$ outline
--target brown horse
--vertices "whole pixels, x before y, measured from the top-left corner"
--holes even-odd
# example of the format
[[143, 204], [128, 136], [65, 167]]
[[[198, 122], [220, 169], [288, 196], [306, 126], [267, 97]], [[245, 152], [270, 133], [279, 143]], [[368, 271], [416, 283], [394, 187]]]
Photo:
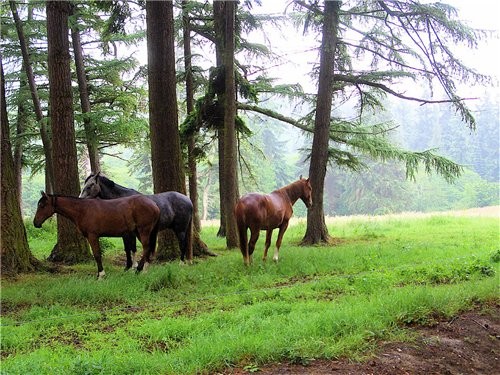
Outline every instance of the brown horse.
[[[301, 175], [299, 180], [266, 195], [254, 193], [247, 194], [240, 198], [235, 207], [234, 211], [237, 223], [239, 235], [240, 248], [246, 265], [250, 264], [252, 260], [252, 255], [261, 230], [266, 230], [266, 238], [263, 259], [265, 262], [271, 242], [272, 233], [275, 228], [279, 228], [278, 238], [276, 242], [276, 249], [274, 253], [273, 260], [278, 261], [279, 249], [281, 245], [283, 236], [288, 226], [289, 221], [293, 213], [292, 205], [300, 198], [308, 208], [312, 206], [312, 190], [309, 179], [303, 179]], [[247, 244], [247, 229], [250, 228], [251, 236]]]
[[99, 242], [99, 238], [104, 236], [111, 237], [120, 237], [127, 233], [135, 233], [141, 242], [143, 249], [142, 257], [137, 268], [137, 272], [141, 271], [150, 260], [150, 255], [154, 253], [156, 241], [160, 211], [157, 205], [151, 200], [141, 195], [136, 195], [112, 200], [90, 199], [81, 199], [73, 197], [50, 195], [42, 191], [42, 196], [38, 203], [37, 210], [33, 222], [35, 227], [40, 228], [45, 220], [55, 213], [62, 215], [72, 221], [90, 244], [98, 271], [97, 278], [101, 279], [105, 274], [103, 269]]

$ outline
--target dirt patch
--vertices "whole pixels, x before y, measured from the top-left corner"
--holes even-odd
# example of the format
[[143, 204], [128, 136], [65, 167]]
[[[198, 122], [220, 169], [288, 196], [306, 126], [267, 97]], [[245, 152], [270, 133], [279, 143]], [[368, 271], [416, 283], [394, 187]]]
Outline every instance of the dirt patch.
[[477, 311], [464, 313], [448, 321], [439, 321], [431, 327], [414, 327], [417, 334], [417, 339], [411, 343], [394, 342], [390, 343], [381, 343], [377, 352], [363, 362], [354, 362], [346, 360], [318, 360], [310, 362], [307, 366], [287, 363], [278, 363], [263, 367], [247, 369], [233, 369], [225, 374], [239, 375], [253, 373], [269, 375], [291, 374], [295, 375], [304, 374], [324, 375], [328, 374], [355, 375], [382, 374], [386, 375], [421, 374], [482, 374], [487, 375], [500, 374], [500, 302]]

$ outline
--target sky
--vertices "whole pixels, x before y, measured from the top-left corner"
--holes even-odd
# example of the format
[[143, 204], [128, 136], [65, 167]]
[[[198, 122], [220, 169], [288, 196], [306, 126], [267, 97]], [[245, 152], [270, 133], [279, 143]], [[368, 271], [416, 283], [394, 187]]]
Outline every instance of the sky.
[[[498, 82], [500, 78], [500, 60], [498, 51], [500, 51], [500, 24], [499, 20], [500, 10], [500, 2], [496, 0], [449, 0], [445, 2], [457, 8], [459, 12], [459, 19], [469, 26], [479, 29], [490, 30], [496, 33], [496, 37], [492, 37], [485, 41], [480, 43], [477, 50], [471, 50], [465, 47], [457, 46], [455, 51], [461, 60], [478, 72], [495, 77], [496, 82], [496, 89], [488, 89], [499, 95]], [[301, 83], [308, 92], [314, 92], [315, 87], [306, 74], [319, 59], [316, 52], [310, 52], [310, 48], [318, 46], [311, 43], [310, 39], [305, 38], [300, 30], [287, 29], [285, 33], [277, 32], [268, 33], [273, 51], [286, 56], [289, 60], [289, 64], [275, 69], [276, 74], [284, 76], [282, 80], [290, 82], [288, 78], [301, 76]], [[262, 0], [262, 7], [255, 7], [254, 12], [268, 14], [282, 14], [290, 0]], [[477, 93], [484, 92], [484, 87], [479, 86], [473, 88], [467, 87], [467, 91], [473, 91]], [[290, 6], [288, 12], [292, 11]]]

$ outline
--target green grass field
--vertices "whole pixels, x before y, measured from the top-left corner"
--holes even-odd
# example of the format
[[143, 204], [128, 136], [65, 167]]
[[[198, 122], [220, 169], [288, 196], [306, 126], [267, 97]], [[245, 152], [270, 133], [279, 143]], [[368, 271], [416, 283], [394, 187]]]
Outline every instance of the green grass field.
[[[123, 256], [119, 239], [108, 241], [104, 259], [107, 278], [99, 282], [95, 280], [95, 264], [91, 263], [65, 268], [58, 274], [43, 273], [23, 276], [15, 280], [2, 279], [1, 374], [180, 374], [211, 373], [233, 366], [239, 366], [254, 370], [264, 363], [283, 361], [306, 363], [315, 358], [359, 358], [369, 353], [380, 340], [412, 340], [409, 324], [426, 324], [439, 317], [447, 317], [499, 298], [498, 269], [500, 258], [498, 218], [478, 218], [436, 216], [428, 218], [343, 221], [330, 224], [328, 228], [339, 244], [329, 247], [299, 247], [305, 228], [304, 224], [293, 225], [285, 235], [279, 263], [261, 261], [264, 232], [259, 240], [252, 267], [245, 268], [239, 250], [225, 251], [225, 241], [216, 237], [216, 227], [203, 229], [202, 238], [220, 256], [197, 261], [193, 266], [180, 266], [178, 262], [152, 265], [146, 274], [125, 273], [115, 258]], [[32, 251], [40, 260], [49, 254], [54, 242], [54, 225], [49, 223], [42, 231], [27, 227]]]

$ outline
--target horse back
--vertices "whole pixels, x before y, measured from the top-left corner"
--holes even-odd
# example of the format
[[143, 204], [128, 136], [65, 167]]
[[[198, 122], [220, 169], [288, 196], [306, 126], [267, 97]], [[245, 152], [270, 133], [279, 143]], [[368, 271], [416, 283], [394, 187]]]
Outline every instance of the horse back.
[[184, 228], [191, 220], [193, 212], [193, 206], [190, 198], [183, 194], [174, 191], [171, 191], [145, 196], [155, 203], [160, 208], [160, 217], [159, 222], [160, 230], [165, 228], [180, 227]]
[[160, 216], [160, 210], [158, 206], [153, 201], [142, 195], [134, 195], [129, 197], [123, 198], [131, 202], [130, 209], [130, 213], [132, 217], [134, 224], [138, 227], [150, 226], [151, 225], [156, 226]]

